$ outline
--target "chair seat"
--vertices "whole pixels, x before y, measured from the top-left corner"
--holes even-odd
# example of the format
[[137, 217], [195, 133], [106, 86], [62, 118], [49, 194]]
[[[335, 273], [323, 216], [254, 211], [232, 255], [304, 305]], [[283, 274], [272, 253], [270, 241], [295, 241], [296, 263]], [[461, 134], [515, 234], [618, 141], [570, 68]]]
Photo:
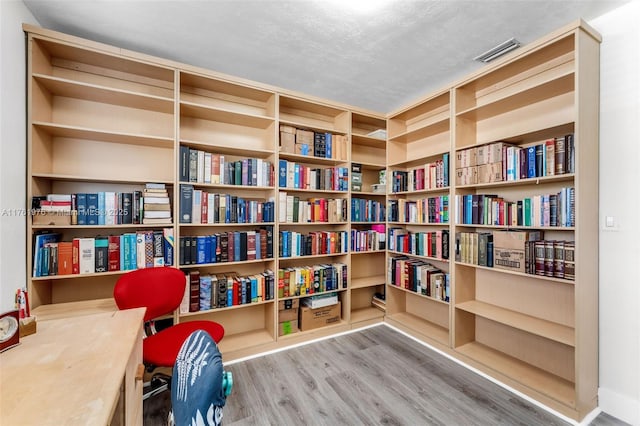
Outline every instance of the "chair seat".
[[160, 331], [156, 334], [148, 337], [143, 340], [143, 355], [145, 363], [149, 363], [156, 366], [160, 366], [173, 367], [181, 347], [187, 338], [196, 330], [205, 330], [211, 337], [217, 343], [224, 337], [224, 329], [220, 324], [209, 321], [191, 321], [177, 324]]

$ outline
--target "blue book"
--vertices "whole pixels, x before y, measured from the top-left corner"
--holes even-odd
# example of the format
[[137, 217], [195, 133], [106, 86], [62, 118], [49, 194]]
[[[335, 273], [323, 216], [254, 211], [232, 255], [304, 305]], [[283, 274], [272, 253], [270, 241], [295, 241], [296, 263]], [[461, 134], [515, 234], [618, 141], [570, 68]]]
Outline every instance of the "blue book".
[[241, 257], [241, 232], [239, 231], [234, 231], [234, 259], [230, 259], [229, 261], [238, 261], [242, 260]]
[[444, 153], [443, 156], [443, 186], [448, 188], [449, 184], [449, 153]]
[[77, 216], [77, 225], [87, 225], [88, 218], [87, 215], [87, 193], [76, 193]]
[[255, 235], [255, 243], [256, 255], [256, 259], [262, 259], [261, 249], [260, 244], [261, 246], [261, 235], [260, 231], [256, 231]]
[[173, 266], [174, 246], [174, 239], [173, 228], [163, 228], [163, 238], [164, 258], [164, 262], [165, 266]]
[[204, 253], [205, 263], [212, 263], [211, 252], [212, 241], [212, 237], [211, 235], [207, 235], [206, 237], [205, 235], [205, 242]]
[[231, 287], [232, 288], [227, 288], [227, 301], [226, 306], [231, 307], [229, 306], [233, 306], [233, 288]]
[[120, 236], [120, 270], [123, 271], [127, 270], [126, 258], [125, 253], [126, 249], [126, 245], [128, 242], [128, 237], [124, 234]]
[[530, 178], [536, 177], [536, 146], [532, 146], [527, 148], [527, 177]]
[[33, 272], [33, 276], [36, 277], [42, 276], [42, 262], [43, 254], [42, 250], [46, 244], [60, 241], [60, 234], [56, 233], [46, 233], [44, 234], [39, 234], [35, 235], [34, 246]]
[[196, 251], [197, 255], [196, 259], [197, 259], [196, 263], [198, 264], [202, 264], [206, 263], [206, 252], [205, 254], [206, 246], [206, 237], [204, 236], [197, 236], [196, 239]]
[[294, 166], [294, 188], [299, 189], [301, 188], [300, 182], [301, 184], [300, 177], [301, 166], [299, 163], [295, 163]]
[[128, 270], [133, 270], [137, 269], [137, 236], [135, 233], [131, 233], [127, 235], [128, 237], [128, 242], [129, 250], [127, 254], [127, 258], [128, 259], [124, 260], [128, 262]]
[[281, 231], [282, 251], [282, 256], [285, 257], [290, 257], [289, 250], [289, 235], [290, 231]]
[[105, 225], [106, 212], [106, 208], [105, 203], [106, 203], [105, 192], [98, 192], [98, 221], [97, 225]]
[[251, 285], [251, 302], [257, 302], [258, 300], [258, 295], [257, 280], [254, 276], [250, 276], [252, 277], [249, 277]]
[[282, 159], [278, 161], [280, 162], [279, 163], [278, 185], [281, 189], [286, 187], [287, 179], [287, 161]]
[[463, 223], [466, 224], [472, 224], [472, 203], [473, 197], [470, 195], [465, 195], [463, 196], [464, 204], [464, 218]]
[[211, 293], [212, 279], [210, 275], [202, 275], [200, 277], [199, 300], [199, 304], [200, 310], [207, 310], [211, 309]]
[[332, 158], [332, 134], [327, 132], [326, 134], [325, 132], [325, 157], [328, 158]]
[[211, 242], [210, 253], [211, 263], [216, 263], [217, 261], [217, 256], [216, 254], [218, 246], [218, 236], [217, 234], [213, 234], [212, 236], [211, 234]]
[[99, 214], [98, 205], [98, 193], [87, 193], [86, 196], [86, 201], [87, 225], [98, 225], [98, 218]]

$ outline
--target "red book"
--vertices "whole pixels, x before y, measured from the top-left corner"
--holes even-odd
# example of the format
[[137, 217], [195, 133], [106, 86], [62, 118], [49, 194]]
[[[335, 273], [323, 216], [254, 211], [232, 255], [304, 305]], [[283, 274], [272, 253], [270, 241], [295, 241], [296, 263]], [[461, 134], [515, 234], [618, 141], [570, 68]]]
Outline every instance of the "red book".
[[234, 261], [235, 249], [234, 251], [235, 241], [235, 237], [234, 232], [228, 232], [227, 235], [228, 235], [227, 240], [228, 241], [227, 246], [227, 256], [228, 262], [232, 262]]
[[73, 242], [58, 242], [58, 275], [69, 275], [73, 273]]
[[256, 232], [254, 231], [248, 231], [247, 234], [247, 260], [255, 260], [256, 258]]
[[240, 293], [240, 287], [239, 282], [237, 277], [234, 277], [233, 282], [233, 306], [239, 305]]
[[120, 260], [120, 236], [112, 236], [114, 235], [108, 237], [108, 262], [109, 260], [108, 269], [110, 271], [118, 271], [121, 269]]
[[78, 238], [74, 238], [72, 242], [72, 274], [79, 274], [80, 272], [79, 261], [79, 240]]
[[205, 224], [208, 223], [208, 193], [204, 192], [202, 192], [201, 203], [201, 223]]
[[200, 310], [200, 275], [199, 271], [193, 271], [189, 273], [189, 280], [190, 284], [189, 289], [189, 312], [196, 312]]

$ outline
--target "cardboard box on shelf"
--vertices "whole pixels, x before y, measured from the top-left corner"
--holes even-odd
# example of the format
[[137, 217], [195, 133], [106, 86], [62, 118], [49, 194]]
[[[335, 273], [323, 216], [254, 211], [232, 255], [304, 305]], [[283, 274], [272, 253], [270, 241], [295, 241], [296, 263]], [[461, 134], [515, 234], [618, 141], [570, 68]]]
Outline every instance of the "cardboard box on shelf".
[[503, 181], [502, 169], [502, 162], [496, 162], [477, 166], [478, 172], [478, 183], [485, 183], [498, 182]]
[[456, 152], [456, 169], [458, 169], [475, 166], [477, 165], [477, 152], [476, 148], [470, 148], [462, 150]]
[[280, 134], [280, 151], [286, 153], [295, 153], [295, 134], [285, 132], [281, 131]]
[[299, 324], [301, 332], [339, 323], [341, 319], [341, 304], [339, 301], [338, 304], [333, 305], [316, 309], [314, 309], [304, 306], [300, 308]]
[[278, 308], [279, 310], [292, 309], [298, 309], [300, 300], [298, 299], [287, 299], [285, 300], [280, 300], [278, 304]]
[[278, 315], [278, 322], [280, 323], [288, 321], [296, 320], [297, 321], [299, 313], [299, 309], [296, 307], [297, 308], [279, 310]]
[[496, 268], [525, 273], [525, 245], [526, 241], [533, 241], [541, 239], [542, 235], [541, 231], [496, 231], [493, 233], [494, 255], [494, 267]]
[[478, 170], [477, 166], [470, 166], [472, 167], [467, 167], [456, 169], [456, 186], [465, 185], [473, 185], [478, 183]]
[[298, 324], [298, 320], [289, 320], [291, 321], [286, 321], [279, 323], [278, 330], [278, 336], [281, 336], [290, 334], [295, 333], [299, 331]]

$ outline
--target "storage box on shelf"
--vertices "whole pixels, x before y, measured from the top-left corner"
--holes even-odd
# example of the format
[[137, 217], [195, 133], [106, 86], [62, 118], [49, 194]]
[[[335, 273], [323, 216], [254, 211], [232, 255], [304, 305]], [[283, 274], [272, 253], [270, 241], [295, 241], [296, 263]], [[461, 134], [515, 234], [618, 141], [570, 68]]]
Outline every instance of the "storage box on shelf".
[[455, 197], [456, 213], [454, 231], [461, 253], [456, 252], [453, 347], [466, 361], [567, 415], [580, 419], [596, 406], [597, 384], [597, 333], [587, 332], [597, 328], [597, 212], [597, 132], [598, 35], [583, 26], [567, 28], [536, 44], [526, 51], [463, 82], [455, 88], [455, 149], [459, 167], [477, 167], [476, 180], [465, 179], [463, 172], [456, 182]]

